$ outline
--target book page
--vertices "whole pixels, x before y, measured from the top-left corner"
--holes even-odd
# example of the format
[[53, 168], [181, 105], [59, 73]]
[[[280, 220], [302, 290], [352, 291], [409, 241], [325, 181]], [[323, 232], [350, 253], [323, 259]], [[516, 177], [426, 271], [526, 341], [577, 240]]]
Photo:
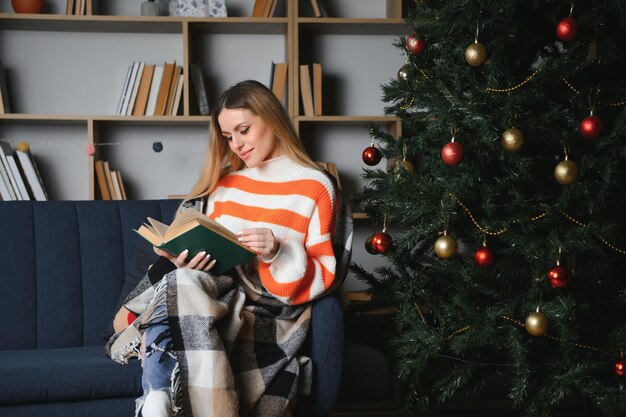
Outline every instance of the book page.
[[150, 217], [146, 218], [152, 227], [153, 232], [161, 238], [161, 240], [164, 240], [168, 230], [168, 226]]
[[214, 220], [199, 211], [192, 208], [187, 209], [177, 216], [170, 226], [168, 232], [169, 236], [181, 234], [177, 231], [183, 228], [188, 231], [189, 229], [182, 225], [194, 220], [220, 235], [232, 241], [239, 243], [239, 242], [235, 234]]

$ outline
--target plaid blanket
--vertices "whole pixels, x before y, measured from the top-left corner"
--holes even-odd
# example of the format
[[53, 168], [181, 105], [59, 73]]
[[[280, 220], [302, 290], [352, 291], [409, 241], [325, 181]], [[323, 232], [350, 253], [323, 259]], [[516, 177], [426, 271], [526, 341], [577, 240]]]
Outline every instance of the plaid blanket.
[[[311, 314], [311, 304], [295, 306], [284, 305], [264, 289], [256, 272], [255, 259], [237, 274], [216, 276], [196, 270], [178, 269], [166, 275], [157, 286], [153, 286], [146, 275], [125, 300], [125, 305], [129, 310], [140, 314], [136, 321], [125, 330], [113, 336], [107, 345], [106, 352], [116, 362], [127, 363], [129, 359], [138, 357], [142, 330], [156, 319], [157, 306], [165, 304], [176, 357], [178, 362], [172, 387], [175, 394], [174, 410], [178, 415], [200, 417], [260, 416], [267, 417], [291, 416], [297, 395], [309, 393], [312, 377], [310, 359], [300, 355], [308, 333]], [[351, 258], [352, 226], [352, 210], [338, 191], [333, 242], [337, 264], [333, 289], [338, 287], [346, 276]], [[184, 204], [202, 210], [202, 202], [194, 201]]]

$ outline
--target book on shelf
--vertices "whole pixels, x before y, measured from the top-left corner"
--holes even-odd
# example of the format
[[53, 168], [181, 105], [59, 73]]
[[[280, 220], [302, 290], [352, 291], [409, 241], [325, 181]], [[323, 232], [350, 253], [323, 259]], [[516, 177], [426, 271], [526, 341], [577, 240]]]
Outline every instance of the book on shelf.
[[122, 177], [120, 170], [116, 170], [116, 174], [118, 179], [118, 183], [120, 188], [121, 194], [121, 199], [123, 200], [127, 200], [127, 196], [124, 185]]
[[161, 82], [163, 74], [164, 66], [160, 65], [155, 66], [148, 96], [148, 100], [146, 106], [145, 115], [154, 115], [155, 108]]
[[12, 113], [9, 102], [8, 92], [6, 78], [6, 73], [4, 67], [3, 61], [0, 59], [0, 114]]
[[127, 108], [125, 115], [129, 116], [133, 114], [133, 110], [135, 105], [138, 92], [143, 73], [145, 67], [145, 63], [141, 61], [138, 65], [137, 71], [134, 78], [129, 100]]
[[133, 108], [132, 115], [135, 116], [141, 116], [145, 115], [151, 84], [152, 78], [154, 73], [155, 65], [145, 65], [143, 71], [138, 87], [136, 100]]
[[314, 112], [313, 99], [309, 66], [305, 64], [301, 64], [299, 68], [300, 72], [300, 94], [303, 106], [305, 116], [313, 116]]
[[312, 79], [313, 100], [314, 110], [314, 115], [318, 116], [322, 116], [322, 65], [319, 63], [311, 63]]
[[122, 106], [120, 110], [120, 115], [125, 115], [127, 114], [131, 99], [133, 90], [136, 83], [137, 77], [138, 72], [142, 62], [136, 61], [132, 64], [131, 73], [123, 95], [123, 99]]
[[6, 158], [4, 156], [4, 146], [3, 142], [0, 142], [0, 156], [2, 156], [0, 159], [0, 194], [4, 201], [18, 200], [19, 199], [11, 181], [10, 176], [10, 171], [7, 162], [4, 162]]
[[190, 66], [190, 72], [193, 88], [196, 98], [198, 106], [199, 113], [202, 115], [209, 115], [209, 108], [207, 92], [201, 68], [198, 63], [192, 63]]
[[267, 0], [264, 11], [262, 17], [273, 17], [277, 6], [278, 0]]
[[10, 184], [9, 191], [14, 200], [29, 200], [28, 192], [22, 194], [22, 189], [18, 183], [22, 181], [21, 174], [17, 168], [14, 170], [11, 166], [15, 164], [13, 152], [10, 144], [4, 140], [0, 140], [0, 164], [2, 164], [2, 175], [8, 177], [8, 181], [7, 186], [9, 186]]
[[255, 257], [256, 253], [238, 241], [237, 237], [234, 233], [199, 211], [192, 208], [189, 208], [178, 215], [169, 226], [148, 217], [146, 222], [135, 231], [153, 245], [173, 255], [177, 256], [186, 249], [190, 251], [187, 260], [192, 258], [200, 252], [205, 251], [216, 263], [210, 273], [221, 274]]
[[163, 76], [159, 88], [156, 100], [154, 115], [159, 116], [165, 115], [167, 103], [168, 96], [173, 77], [176, 67], [176, 62], [170, 63], [164, 63]]
[[109, 190], [104, 170], [104, 165], [102, 160], [95, 160], [95, 167], [96, 177], [100, 194], [102, 200], [112, 200]]
[[75, 0], [67, 0], [66, 5], [66, 15], [72, 15], [74, 14]]
[[321, 3], [322, 0], [310, 0], [313, 11], [314, 16], [317, 17], [325, 17], [325, 12]]
[[184, 80], [184, 74], [181, 73], [179, 76], [177, 85], [174, 97], [173, 105], [170, 114], [171, 116], [175, 116], [178, 114], [180, 106], [182, 96]]
[[7, 155], [8, 163], [17, 184], [17, 188], [22, 196], [22, 200], [31, 200], [31, 197], [27, 188], [24, 175], [18, 160], [17, 160], [15, 155]]
[[171, 115], [174, 104], [175, 97], [178, 84], [180, 80], [180, 75], [182, 75], [182, 66], [176, 66], [172, 75], [172, 79], [169, 90], [168, 95], [167, 101], [164, 113], [164, 115]]
[[266, 4], [268, 0], [255, 0], [255, 2], [253, 6], [252, 17], [263, 17], [263, 13], [265, 9]]
[[111, 171], [109, 162], [107, 161], [103, 161], [103, 164], [106, 181], [110, 196], [111, 196], [111, 200], [117, 200], [119, 199], [117, 195], [116, 194], [113, 183]]
[[18, 145], [15, 152], [21, 165], [22, 169], [30, 190], [35, 200], [40, 201], [48, 201], [48, 196], [46, 191], [39, 171], [28, 145], [23, 142]]
[[272, 62], [271, 79], [270, 88], [276, 96], [281, 103], [285, 104], [284, 101], [286, 89], [287, 79], [288, 62]]
[[120, 185], [118, 179], [117, 171], [115, 170], [111, 170], [110, 174], [111, 174], [112, 183], [115, 196], [115, 200], [123, 200]]
[[322, 167], [325, 171], [332, 175], [335, 179], [338, 187], [341, 188], [341, 185], [338, 171], [336, 163], [332, 162], [319, 162], [315, 162]]
[[128, 68], [123, 87], [122, 91], [116, 112], [116, 115], [121, 115], [124, 102], [127, 93], [128, 87], [131, 77], [132, 72], [134, 67], [134, 63], [133, 62]]

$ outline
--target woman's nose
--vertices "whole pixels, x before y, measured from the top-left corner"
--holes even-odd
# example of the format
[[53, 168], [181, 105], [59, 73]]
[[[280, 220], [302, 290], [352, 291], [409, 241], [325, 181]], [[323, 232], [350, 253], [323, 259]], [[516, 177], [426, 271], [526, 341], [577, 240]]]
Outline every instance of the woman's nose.
[[232, 147], [237, 149], [241, 148], [244, 144], [239, 138], [233, 135], [231, 142]]

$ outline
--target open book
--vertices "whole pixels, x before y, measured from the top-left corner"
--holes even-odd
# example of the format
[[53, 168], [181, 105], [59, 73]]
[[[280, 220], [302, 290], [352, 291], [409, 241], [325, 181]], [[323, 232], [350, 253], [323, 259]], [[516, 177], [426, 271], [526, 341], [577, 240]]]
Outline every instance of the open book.
[[206, 251], [216, 263], [210, 272], [214, 274], [221, 274], [242, 263], [256, 256], [255, 252], [239, 242], [235, 234], [204, 214], [190, 207], [179, 214], [169, 226], [149, 217], [147, 218], [148, 224], [144, 223], [136, 232], [155, 246], [176, 256], [186, 249], [189, 250], [188, 260], [192, 258], [201, 251]]

